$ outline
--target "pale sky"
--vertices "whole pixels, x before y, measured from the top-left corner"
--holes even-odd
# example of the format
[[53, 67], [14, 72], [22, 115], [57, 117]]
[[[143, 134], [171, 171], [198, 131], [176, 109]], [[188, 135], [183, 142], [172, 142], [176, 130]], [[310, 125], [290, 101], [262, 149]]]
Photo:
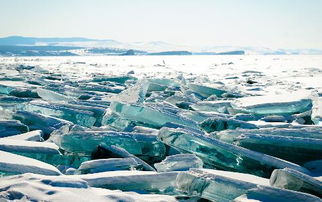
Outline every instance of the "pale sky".
[[24, 0], [0, 0], [0, 37], [13, 35], [43, 37], [85, 37], [99, 39], [112, 39], [124, 42], [149, 41], [163, 41], [171, 43], [184, 45], [235, 46], [257, 46], [273, 48], [317, 48], [322, 49], [322, 0], [25, 0]]

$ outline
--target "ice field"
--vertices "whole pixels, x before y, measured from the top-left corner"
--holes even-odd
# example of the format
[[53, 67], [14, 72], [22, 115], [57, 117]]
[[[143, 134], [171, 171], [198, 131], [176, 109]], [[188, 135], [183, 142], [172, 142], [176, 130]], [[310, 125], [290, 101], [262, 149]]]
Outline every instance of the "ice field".
[[194, 56], [121, 56], [47, 57], [0, 57], [0, 200], [47, 201], [321, 201], [322, 193], [322, 55], [272, 55]]

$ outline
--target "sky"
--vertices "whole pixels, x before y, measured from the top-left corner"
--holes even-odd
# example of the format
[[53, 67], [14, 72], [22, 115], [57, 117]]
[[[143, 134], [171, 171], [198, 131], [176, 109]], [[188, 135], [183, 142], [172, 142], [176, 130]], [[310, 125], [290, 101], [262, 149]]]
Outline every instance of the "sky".
[[322, 0], [0, 0], [0, 37], [15, 35], [39, 37], [84, 37], [98, 39], [112, 39], [124, 42], [134, 42], [163, 41], [175, 44], [198, 46], [249, 46], [275, 48], [313, 48], [322, 49]]

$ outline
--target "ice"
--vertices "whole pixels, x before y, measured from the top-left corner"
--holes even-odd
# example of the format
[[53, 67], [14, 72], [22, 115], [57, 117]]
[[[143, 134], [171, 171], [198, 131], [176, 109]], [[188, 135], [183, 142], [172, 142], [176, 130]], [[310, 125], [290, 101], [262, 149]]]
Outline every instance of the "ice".
[[229, 114], [229, 111], [231, 107], [231, 101], [202, 101], [191, 105], [191, 108], [194, 110], [198, 111], [215, 112]]
[[115, 202], [119, 201], [148, 202], [156, 202], [167, 201], [172, 202], [177, 201], [174, 197], [170, 196], [154, 194], [140, 194], [132, 192], [124, 192], [116, 190], [112, 190], [90, 187], [86, 181], [79, 179], [66, 176], [47, 176], [29, 173], [27, 174], [19, 175], [2, 178], [0, 185], [0, 195], [3, 200], [26, 201], [98, 201]]
[[129, 157], [131, 158], [116, 158], [102, 159], [94, 160], [83, 162], [77, 170], [76, 172], [80, 174], [95, 173], [108, 171], [125, 170], [140, 170], [142, 169], [142, 165], [137, 161], [133, 158]]
[[83, 126], [89, 127], [94, 126], [97, 120], [95, 116], [95, 113], [89, 110], [88, 111], [88, 107], [81, 107], [74, 105], [73, 107], [72, 105], [68, 106], [59, 104], [52, 104], [42, 101], [33, 101], [26, 105], [25, 110], [31, 112], [40, 113], [46, 115], [52, 116], [58, 118], [64, 119]]
[[122, 148], [118, 147], [114, 145], [108, 146], [105, 144], [101, 144], [100, 146], [104, 149], [110, 152], [111, 152], [112, 155], [116, 155], [118, 157], [128, 158], [132, 158], [133, 159], [143, 167], [143, 170], [150, 171], [155, 171], [155, 169], [144, 161], [134, 155], [130, 153], [126, 150]]
[[188, 88], [193, 91], [197, 93], [206, 98], [208, 98], [210, 96], [214, 95], [219, 97], [223, 95], [223, 94], [227, 92], [227, 91], [221, 89], [217, 87], [215, 87], [210, 84], [202, 84], [190, 83], [189, 85], [188, 83]]
[[22, 133], [28, 132], [29, 130], [29, 128], [25, 125], [20, 122], [21, 121], [11, 120], [0, 120], [0, 137], [5, 137], [15, 135]]
[[118, 114], [118, 115], [127, 119], [139, 122], [142, 122], [146, 124], [149, 124], [156, 127], [161, 127], [168, 122], [171, 122], [183, 125], [190, 126], [196, 125], [193, 121], [184, 118], [177, 115], [176, 114], [164, 111], [160, 111], [160, 109], [156, 108], [152, 108], [144, 106], [132, 105], [122, 103], [118, 102], [112, 102], [110, 107], [114, 113]]
[[310, 161], [305, 163], [304, 166], [306, 168], [313, 174], [311, 175], [318, 176], [322, 176], [322, 160], [320, 159], [321, 160]]
[[[0, 194], [5, 200], [90, 201], [190, 201], [243, 201], [247, 200], [266, 201], [322, 201], [314, 195], [320, 196], [322, 128], [320, 124], [322, 64], [322, 57], [314, 56], [244, 56], [158, 56], [144, 57], [140, 56], [76, 57], [0, 57], [0, 174], [12, 176], [0, 178]], [[288, 182], [276, 185], [282, 188], [270, 186], [268, 178], [276, 176], [276, 182]], [[46, 175], [31, 174], [27, 172], [41, 173]], [[136, 192], [127, 193], [119, 190]], [[213, 170], [201, 168], [221, 169]], [[155, 195], [161, 193], [169, 195]]]
[[307, 92], [295, 92], [291, 94], [274, 95], [258, 96], [253, 96], [249, 97], [239, 98], [232, 102], [232, 107], [238, 112], [244, 112], [251, 113], [259, 115], [270, 115], [276, 114], [274, 115], [283, 114], [293, 114], [300, 113], [311, 110], [312, 106], [312, 100]]
[[220, 141], [204, 135], [189, 133], [182, 129], [161, 128], [158, 137], [161, 141], [170, 146], [186, 152], [193, 153], [202, 159], [206, 165], [212, 168], [217, 168], [227, 170], [250, 173], [260, 176], [268, 177], [275, 168], [283, 168], [287, 167], [307, 173], [310, 171], [300, 166], [283, 160], [272, 156], [250, 150]]
[[39, 88], [37, 90], [38, 95], [43, 99], [43, 100], [51, 102], [67, 102], [71, 99], [66, 96], [50, 90]]
[[312, 121], [314, 122], [314, 124], [318, 125], [322, 125], [322, 98], [320, 97], [316, 99], [314, 103], [313, 101], [312, 117]]
[[[245, 194], [254, 193], [260, 195], [265, 195], [264, 201], [276, 201], [276, 194], [283, 197], [287, 197], [293, 201], [302, 201], [303, 199], [313, 201], [317, 199], [316, 197], [298, 192], [293, 192], [281, 189], [278, 189], [269, 187], [268, 179], [262, 178], [255, 176], [247, 174], [213, 170], [207, 169], [193, 169], [187, 172], [180, 173], [177, 178], [177, 185], [178, 189], [185, 192], [189, 195], [196, 195], [211, 201], [231, 201]], [[269, 195], [274, 192], [275, 194]]]
[[281, 158], [295, 163], [302, 164], [308, 161], [317, 160], [321, 158], [322, 148], [322, 139], [301, 137], [283, 136], [259, 134], [255, 131], [251, 134], [243, 133], [240, 135], [235, 137], [229, 133], [222, 133], [218, 135], [220, 140], [229, 140], [225, 142], [227, 142], [255, 151], [261, 152], [267, 154]]
[[270, 184], [275, 187], [294, 190], [309, 193], [315, 195], [319, 197], [322, 197], [322, 178], [315, 178], [308, 175], [292, 169], [288, 168], [283, 168], [285, 169], [278, 169], [274, 170], [270, 178]]
[[125, 132], [107, 131], [78, 130], [77, 127], [71, 126], [73, 127], [66, 126], [51, 134], [51, 136], [49, 140], [55, 143], [62, 149], [69, 152], [82, 154], [87, 156], [91, 155], [100, 144], [105, 143], [108, 145], [115, 145], [125, 149], [131, 154], [140, 156], [148, 158], [162, 158], [165, 154], [165, 147], [162, 143], [158, 141], [155, 135], [142, 134], [138, 133]]
[[55, 167], [46, 163], [30, 158], [3, 151], [0, 151], [0, 173], [2, 173], [5, 175], [15, 174], [20, 173], [25, 173], [29, 172], [34, 173], [48, 175], [61, 175], [61, 172]]
[[44, 134], [43, 138], [47, 139], [52, 132], [67, 124], [73, 124], [69, 121], [66, 121], [66, 120], [53, 117], [36, 113], [25, 111], [17, 111], [12, 115], [14, 119], [20, 120], [20, 121], [28, 126], [30, 130], [41, 130]]
[[138, 104], [143, 103], [146, 93], [147, 93], [148, 85], [147, 81], [144, 80], [137, 83], [137, 84], [125, 90], [118, 94], [113, 96], [111, 99], [111, 101], [115, 101], [120, 102], [131, 104]]
[[43, 140], [43, 134], [41, 130], [34, 130], [29, 132], [16, 135], [5, 137], [1, 139], [9, 139], [20, 140], [33, 141], [42, 142]]
[[202, 129], [209, 133], [211, 132], [224, 130], [228, 129], [245, 128], [249, 129], [253, 129], [257, 128], [257, 126], [253, 124], [238, 120], [230, 118], [230, 119], [225, 118], [221, 117], [210, 117], [212, 118], [207, 118], [207, 119], [203, 121], [199, 124]]
[[159, 173], [151, 171], [110, 171], [108, 172], [103, 172], [91, 174], [77, 175], [73, 175], [73, 177], [87, 181], [90, 186], [94, 187], [111, 189], [113, 190], [118, 189], [124, 191], [133, 191], [141, 193], [176, 193], [175, 187], [176, 179], [178, 172], [165, 172]]
[[32, 141], [20, 140], [5, 138], [0, 138], [0, 150], [10, 152], [28, 153], [43, 154], [60, 154], [58, 146], [52, 143], [46, 142], [36, 142]]
[[154, 164], [154, 165], [158, 172], [178, 171], [183, 171], [188, 170], [191, 168], [201, 168], [203, 167], [203, 163], [202, 160], [195, 155], [193, 154], [176, 154], [178, 155], [167, 156], [166, 159], [159, 163]]

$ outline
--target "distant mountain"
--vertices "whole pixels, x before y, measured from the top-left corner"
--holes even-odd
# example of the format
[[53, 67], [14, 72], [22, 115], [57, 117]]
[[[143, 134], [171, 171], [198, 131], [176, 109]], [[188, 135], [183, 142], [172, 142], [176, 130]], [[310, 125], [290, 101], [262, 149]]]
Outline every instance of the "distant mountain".
[[38, 56], [47, 55], [245, 55], [252, 55], [256, 54], [261, 55], [288, 55], [303, 54], [307, 55], [311, 54], [316, 55], [322, 55], [322, 50], [316, 49], [272, 49], [264, 47], [252, 47], [230, 46], [201, 46], [197, 47], [193, 46], [178, 45], [160, 41], [126, 43], [109, 39], [94, 39], [78, 37], [59, 38], [55, 37], [52, 38], [13, 36], [0, 38], [0, 56], [33, 56], [40, 55]]

